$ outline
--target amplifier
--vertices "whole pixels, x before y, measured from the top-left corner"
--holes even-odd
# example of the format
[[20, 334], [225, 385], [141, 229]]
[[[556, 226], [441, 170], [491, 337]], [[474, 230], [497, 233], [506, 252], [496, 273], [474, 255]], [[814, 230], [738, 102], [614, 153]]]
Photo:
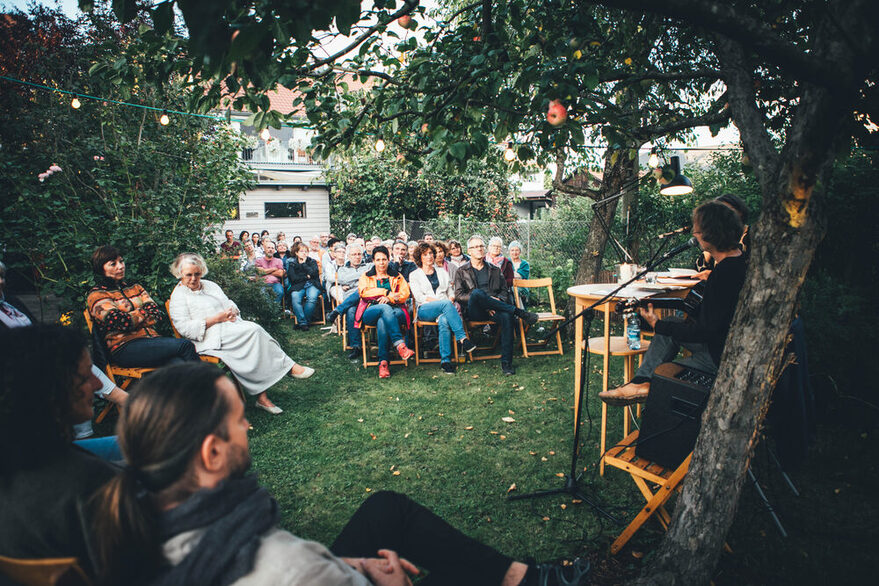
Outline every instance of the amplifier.
[[651, 382], [635, 452], [637, 456], [654, 462], [668, 468], [677, 468], [693, 449], [701, 426], [701, 418], [714, 382], [714, 375], [673, 363], [665, 363], [656, 368]]

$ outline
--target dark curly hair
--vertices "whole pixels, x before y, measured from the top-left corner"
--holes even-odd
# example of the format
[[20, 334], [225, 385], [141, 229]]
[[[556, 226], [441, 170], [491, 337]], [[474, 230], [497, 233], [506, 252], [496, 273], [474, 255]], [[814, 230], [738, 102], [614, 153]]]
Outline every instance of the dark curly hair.
[[431, 243], [422, 242], [418, 244], [414, 253], [414, 261], [418, 268], [422, 268], [422, 255], [428, 251], [433, 253], [435, 259], [436, 253], [436, 249]]
[[87, 346], [86, 338], [80, 331], [70, 328], [40, 325], [13, 329], [0, 332], [0, 445], [5, 446], [0, 452], [0, 471], [5, 472], [41, 463], [63, 450], [73, 440], [70, 416], [72, 407], [71, 398], [75, 385], [79, 363]]

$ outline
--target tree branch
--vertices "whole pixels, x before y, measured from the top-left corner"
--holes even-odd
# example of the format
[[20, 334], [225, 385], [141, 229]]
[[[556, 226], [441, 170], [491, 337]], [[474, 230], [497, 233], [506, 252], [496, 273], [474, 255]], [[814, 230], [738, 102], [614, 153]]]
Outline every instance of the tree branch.
[[[783, 69], [796, 78], [836, 90], [840, 85], [840, 70], [838, 65], [813, 53], [808, 53], [776, 34], [769, 25], [726, 4], [707, 0], [665, 0], [646, 5], [640, 0], [588, 0], [596, 4], [641, 12], [646, 10], [667, 16], [721, 34], [750, 48], [763, 57], [766, 61]], [[846, 85], [852, 82], [845, 80]]]
[[[693, 128], [699, 126], [707, 126], [720, 123], [730, 119], [731, 113], [728, 108], [722, 108], [719, 110], [711, 111], [705, 114], [671, 122], [661, 125], [653, 125], [640, 127], [631, 134], [642, 142], [647, 142], [659, 137], [682, 130]], [[718, 104], [725, 102], [722, 97], [718, 100]]]
[[639, 82], [645, 80], [683, 80], [705, 78], [721, 78], [722, 72], [716, 69], [701, 69], [700, 70], [673, 72], [652, 71], [641, 74], [630, 74], [623, 71], [619, 71], [611, 72], [600, 77], [600, 82], [623, 82], [628, 83]]
[[[386, 25], [378, 20], [374, 25], [369, 27], [359, 36], [345, 47], [335, 53], [306, 66], [302, 69], [302, 73], [313, 71], [322, 66], [335, 61], [351, 51], [358, 46], [380, 28]], [[411, 12], [418, 6], [419, 0], [405, 0], [403, 7], [391, 15], [391, 21]]]

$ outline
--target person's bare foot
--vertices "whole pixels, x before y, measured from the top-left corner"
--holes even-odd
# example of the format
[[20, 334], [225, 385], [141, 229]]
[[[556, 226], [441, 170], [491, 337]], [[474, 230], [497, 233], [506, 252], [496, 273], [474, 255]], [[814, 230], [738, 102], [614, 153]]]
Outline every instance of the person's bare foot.
[[598, 395], [601, 400], [610, 405], [622, 406], [645, 402], [649, 393], [650, 385], [649, 381], [642, 383], [628, 383], [614, 389], [600, 392]]

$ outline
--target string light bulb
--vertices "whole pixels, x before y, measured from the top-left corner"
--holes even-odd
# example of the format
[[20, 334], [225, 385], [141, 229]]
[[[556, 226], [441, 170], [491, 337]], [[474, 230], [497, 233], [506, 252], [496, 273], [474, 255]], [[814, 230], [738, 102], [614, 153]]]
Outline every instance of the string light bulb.
[[74, 109], [78, 109], [81, 107], [81, 103], [77, 97], [74, 97], [71, 102], [71, 107]]
[[260, 138], [264, 140], [264, 141], [268, 141], [271, 139], [271, 135], [269, 130], [267, 129], [269, 128], [265, 128], [259, 133]]
[[506, 161], [511, 162], [516, 158], [516, 154], [512, 147], [512, 143], [507, 143], [503, 156]]
[[648, 166], [651, 168], [655, 168], [659, 167], [659, 158], [655, 146], [651, 151], [648, 160]]
[[164, 113], [160, 116], [159, 122], [162, 126], [166, 126], [170, 123], [170, 119], [168, 115]]
[[376, 151], [380, 153], [384, 151], [386, 147], [384, 140], [380, 138], [376, 140], [374, 147]]

